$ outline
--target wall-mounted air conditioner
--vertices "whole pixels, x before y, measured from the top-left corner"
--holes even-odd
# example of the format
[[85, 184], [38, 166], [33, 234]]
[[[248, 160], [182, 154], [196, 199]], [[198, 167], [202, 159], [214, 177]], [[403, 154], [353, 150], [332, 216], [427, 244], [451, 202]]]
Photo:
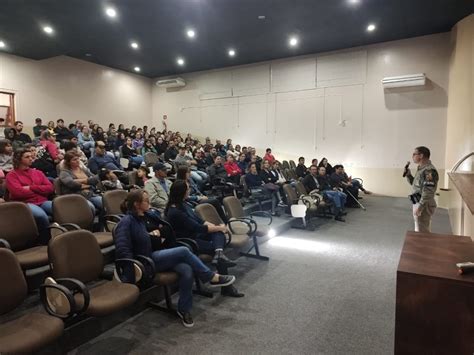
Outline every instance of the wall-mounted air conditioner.
[[403, 76], [389, 77], [383, 79], [382, 84], [385, 89], [392, 88], [408, 87], [419, 86], [424, 86], [426, 83], [426, 75], [423, 73], [420, 74], [404, 75]]
[[185, 80], [179, 77], [175, 78], [172, 78], [168, 79], [158, 80], [156, 83], [157, 86], [165, 88], [169, 88], [184, 87], [186, 84]]

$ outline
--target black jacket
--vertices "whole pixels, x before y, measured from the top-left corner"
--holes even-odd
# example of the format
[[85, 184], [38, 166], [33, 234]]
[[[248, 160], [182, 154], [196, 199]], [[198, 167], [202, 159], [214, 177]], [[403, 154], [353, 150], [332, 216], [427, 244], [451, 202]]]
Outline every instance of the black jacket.
[[277, 182], [277, 178], [269, 171], [262, 170], [260, 171], [260, 175], [262, 179], [262, 180], [265, 184], [268, 183], [275, 183]]
[[319, 182], [317, 179], [315, 182], [315, 178], [310, 174], [309, 174], [305, 176], [302, 182], [306, 189], [308, 193], [316, 189], [320, 189]]
[[307, 174], [307, 170], [306, 166], [302, 164], [298, 164], [295, 170], [296, 175], [300, 178], [302, 178], [306, 176]]

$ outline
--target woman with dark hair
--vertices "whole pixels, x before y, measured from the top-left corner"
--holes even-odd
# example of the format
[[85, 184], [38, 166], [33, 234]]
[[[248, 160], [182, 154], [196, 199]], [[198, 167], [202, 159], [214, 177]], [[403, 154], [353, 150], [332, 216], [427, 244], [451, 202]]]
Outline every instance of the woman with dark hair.
[[129, 159], [130, 163], [132, 167], [137, 168], [143, 163], [143, 157], [139, 155], [138, 155], [136, 150], [132, 145], [132, 139], [130, 138], [126, 138], [126, 142], [125, 143], [122, 147], [122, 157], [125, 158]]
[[153, 140], [147, 139], [144, 144], [142, 148], [141, 149], [141, 154], [143, 157], [146, 153], [151, 152], [157, 154], [157, 151], [155, 147], [153, 146], [152, 141]]
[[102, 211], [102, 197], [99, 195], [95, 195], [96, 187], [100, 180], [99, 180], [98, 176], [92, 174], [85, 166], [81, 166], [80, 156], [77, 152], [72, 150], [67, 152], [64, 159], [64, 168], [60, 173], [59, 178], [62, 185], [62, 194], [79, 194], [85, 197], [88, 201], [92, 211], [95, 214], [96, 209]]
[[115, 151], [119, 151], [120, 147], [124, 145], [126, 142], [125, 134], [123, 132], [119, 132], [121, 133], [118, 133], [117, 138], [115, 141], [115, 145], [114, 149]]
[[199, 204], [204, 203], [208, 203], [214, 206], [224, 223], [227, 223], [227, 217], [220, 202], [214, 198], [209, 198], [201, 192], [198, 186], [191, 177], [190, 168], [187, 166], [182, 165], [178, 167], [176, 179], [186, 181], [190, 190], [186, 201], [193, 202]]
[[334, 169], [328, 161], [326, 157], [323, 157], [318, 165], [318, 168], [323, 167], [325, 168], [326, 174], [327, 176], [331, 176], [331, 175], [334, 171]]
[[53, 194], [54, 188], [52, 184], [44, 174], [44, 173], [31, 167], [33, 161], [32, 154], [29, 149], [20, 149], [13, 154], [13, 165], [14, 169], [6, 176], [6, 186], [9, 193], [9, 197], [11, 201], [18, 201], [26, 203], [32, 212], [36, 222], [40, 236], [41, 242], [46, 243], [49, 239], [49, 230], [48, 232], [49, 220], [48, 215], [52, 215], [52, 202], [48, 201], [48, 197]]
[[13, 169], [13, 160], [12, 162], [13, 154], [13, 147], [10, 141], [6, 139], [2, 140], [0, 140], [0, 170], [2, 170], [5, 174]]
[[41, 133], [40, 140], [40, 142], [41, 146], [45, 149], [55, 164], [58, 164], [63, 158], [63, 154], [60, 153], [58, 148], [56, 142], [55, 134], [51, 134], [48, 130], [46, 130]]
[[213, 265], [222, 264], [230, 267], [236, 265], [225, 256], [223, 251], [226, 241], [225, 233], [229, 232], [225, 224], [217, 225], [202, 220], [185, 202], [189, 195], [190, 190], [186, 181], [182, 180], [176, 180], [171, 187], [167, 205], [165, 210], [165, 214], [168, 220], [173, 227], [177, 238], [183, 237], [195, 239], [198, 244], [203, 251], [214, 252], [214, 257], [212, 263]]
[[[155, 265], [155, 270], [159, 272], [166, 271], [173, 271], [179, 274], [179, 297], [177, 313], [186, 328], [194, 325], [191, 314], [192, 304], [192, 289], [194, 281], [194, 273], [203, 282], [209, 282], [211, 287], [222, 287], [231, 285], [235, 281], [235, 277], [230, 275], [220, 275], [211, 271], [207, 266], [186, 247], [182, 247], [153, 251], [152, 246], [152, 238], [161, 238], [159, 230], [148, 232], [144, 221], [148, 213], [150, 206], [148, 194], [144, 191], [139, 189], [129, 193], [122, 205], [122, 211], [126, 214], [118, 224], [115, 230], [115, 252], [118, 259], [126, 258], [133, 259], [140, 255], [151, 258]], [[124, 271], [123, 281], [134, 283], [135, 279], [133, 269], [130, 264]]]

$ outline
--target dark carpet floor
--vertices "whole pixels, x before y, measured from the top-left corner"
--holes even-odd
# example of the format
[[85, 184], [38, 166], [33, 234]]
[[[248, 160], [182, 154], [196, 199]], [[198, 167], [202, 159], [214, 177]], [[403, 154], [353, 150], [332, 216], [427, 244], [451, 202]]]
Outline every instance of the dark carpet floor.
[[[405, 232], [412, 229], [410, 206], [406, 199], [370, 196], [363, 199], [368, 211], [357, 209], [350, 210], [345, 224], [326, 219], [314, 232], [291, 229], [261, 245], [262, 254], [270, 256], [270, 262], [239, 258], [239, 264], [232, 272], [239, 278], [235, 285], [247, 295], [241, 299], [224, 298], [218, 295], [212, 299], [195, 296], [193, 315], [196, 326], [191, 329], [185, 329], [176, 318], [149, 309], [74, 350], [70, 354], [152, 354], [156, 353], [183, 354], [393, 354], [396, 271]], [[447, 212], [439, 209], [434, 218], [433, 232], [450, 232]]]

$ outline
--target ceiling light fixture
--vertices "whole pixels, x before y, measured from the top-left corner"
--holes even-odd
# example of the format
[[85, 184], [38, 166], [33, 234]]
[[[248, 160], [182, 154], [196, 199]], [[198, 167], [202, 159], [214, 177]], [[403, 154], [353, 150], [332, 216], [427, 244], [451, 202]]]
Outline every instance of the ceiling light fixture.
[[178, 58], [177, 60], [177, 64], [181, 66], [182, 66], [186, 63], [185, 62], [183, 58]]
[[234, 49], [230, 49], [228, 52], [228, 54], [230, 57], [234, 57], [236, 54], [236, 53]]
[[368, 33], [369, 32], [373, 32], [376, 28], [375, 24], [369, 24], [367, 28]]
[[134, 69], [135, 72], [140, 72], [141, 70], [141, 68], [137, 66], [135, 66]]
[[259, 15], [258, 18], [260, 20], [265, 20], [266, 18], [266, 16], [264, 15]]
[[299, 41], [297, 37], [291, 37], [289, 40], [289, 44], [291, 47], [295, 47], [297, 46]]
[[194, 30], [190, 29], [188, 29], [186, 33], [189, 38], [194, 38], [196, 34]]
[[117, 13], [115, 9], [111, 7], [107, 7], [105, 13], [106, 11], [107, 16], [112, 17], [110, 18], [115, 18], [117, 15]]
[[1, 41], [0, 42], [0, 48], [5, 48], [6, 47], [5, 42]]
[[45, 26], [44, 28], [43, 26], [43, 31], [48, 34], [52, 34], [53, 32], [53, 28], [49, 26]]
[[360, 0], [348, 0], [349, 4], [354, 5], [361, 3], [360, 2]]
[[134, 49], [138, 49], [139, 47], [138, 43], [136, 42], [131, 42], [130, 46]]

